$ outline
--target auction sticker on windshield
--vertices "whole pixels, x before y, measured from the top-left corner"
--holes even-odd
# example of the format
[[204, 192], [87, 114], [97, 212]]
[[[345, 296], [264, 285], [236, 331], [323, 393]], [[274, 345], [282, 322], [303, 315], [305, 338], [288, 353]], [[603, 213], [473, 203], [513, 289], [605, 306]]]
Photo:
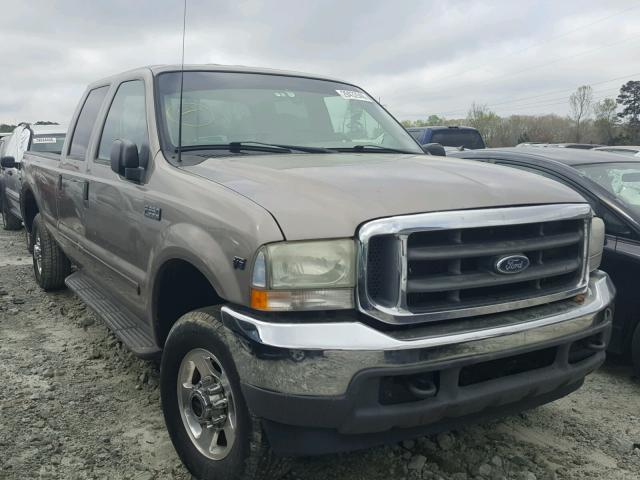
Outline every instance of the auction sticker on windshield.
[[33, 138], [33, 143], [36, 144], [55, 144], [56, 142], [56, 138], [50, 137], [35, 137], [37, 138]]
[[349, 100], [359, 100], [363, 101], [372, 102], [373, 100], [365, 94], [361, 92], [356, 91], [344, 90], [335, 90], [342, 98]]

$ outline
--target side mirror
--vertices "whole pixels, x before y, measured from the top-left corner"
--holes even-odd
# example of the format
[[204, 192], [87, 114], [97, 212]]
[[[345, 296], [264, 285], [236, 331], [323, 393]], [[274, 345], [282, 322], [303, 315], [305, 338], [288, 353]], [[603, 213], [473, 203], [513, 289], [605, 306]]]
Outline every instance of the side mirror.
[[140, 166], [139, 154], [136, 144], [128, 140], [119, 139], [114, 141], [110, 153], [111, 168], [113, 171], [129, 180], [137, 182], [141, 182], [143, 178], [145, 169]]
[[15, 158], [12, 156], [5, 156], [0, 159], [0, 166], [3, 168], [19, 168], [19, 163], [16, 163]]
[[436, 156], [446, 156], [446, 152], [444, 148], [441, 144], [437, 143], [430, 143], [422, 145], [423, 150], [427, 153]]

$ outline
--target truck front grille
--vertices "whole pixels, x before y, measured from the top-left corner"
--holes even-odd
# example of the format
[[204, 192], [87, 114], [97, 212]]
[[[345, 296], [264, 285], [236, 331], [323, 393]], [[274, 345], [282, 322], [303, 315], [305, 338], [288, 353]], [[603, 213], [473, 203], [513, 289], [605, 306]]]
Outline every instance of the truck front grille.
[[[585, 290], [587, 279], [586, 263], [590, 209], [584, 204], [563, 205], [433, 213], [389, 219], [385, 229], [385, 220], [378, 220], [364, 226], [361, 232], [362, 254], [359, 290], [360, 305], [365, 312], [392, 323], [401, 323], [462, 317], [515, 309], [565, 298]], [[497, 268], [502, 258], [515, 258], [529, 265], [517, 273], [506, 273]]]

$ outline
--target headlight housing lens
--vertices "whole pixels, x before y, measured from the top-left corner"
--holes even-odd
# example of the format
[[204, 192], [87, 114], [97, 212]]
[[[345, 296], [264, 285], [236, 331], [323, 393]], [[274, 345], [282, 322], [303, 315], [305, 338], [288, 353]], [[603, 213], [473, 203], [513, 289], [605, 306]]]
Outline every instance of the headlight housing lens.
[[605, 225], [602, 219], [598, 217], [592, 217], [589, 242], [589, 271], [591, 272], [599, 268], [602, 258], [605, 235]]
[[353, 239], [339, 239], [337, 240], [289, 242], [276, 243], [263, 246], [257, 254], [253, 268], [252, 283], [251, 306], [260, 310], [279, 311], [353, 308], [356, 271], [355, 261], [356, 247]]

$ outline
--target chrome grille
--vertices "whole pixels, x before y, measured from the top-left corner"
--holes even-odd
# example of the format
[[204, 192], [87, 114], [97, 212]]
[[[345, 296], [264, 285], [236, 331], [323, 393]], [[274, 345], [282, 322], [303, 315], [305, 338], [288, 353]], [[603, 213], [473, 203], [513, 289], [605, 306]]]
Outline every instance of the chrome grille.
[[[360, 232], [361, 251], [358, 296], [361, 309], [372, 316], [391, 323], [407, 323], [478, 315], [525, 307], [569, 297], [585, 290], [587, 281], [587, 247], [591, 212], [589, 205], [577, 204], [445, 212], [398, 217], [373, 221], [363, 226]], [[499, 273], [495, 267], [500, 258], [511, 255], [525, 255], [530, 266], [518, 274]]]

